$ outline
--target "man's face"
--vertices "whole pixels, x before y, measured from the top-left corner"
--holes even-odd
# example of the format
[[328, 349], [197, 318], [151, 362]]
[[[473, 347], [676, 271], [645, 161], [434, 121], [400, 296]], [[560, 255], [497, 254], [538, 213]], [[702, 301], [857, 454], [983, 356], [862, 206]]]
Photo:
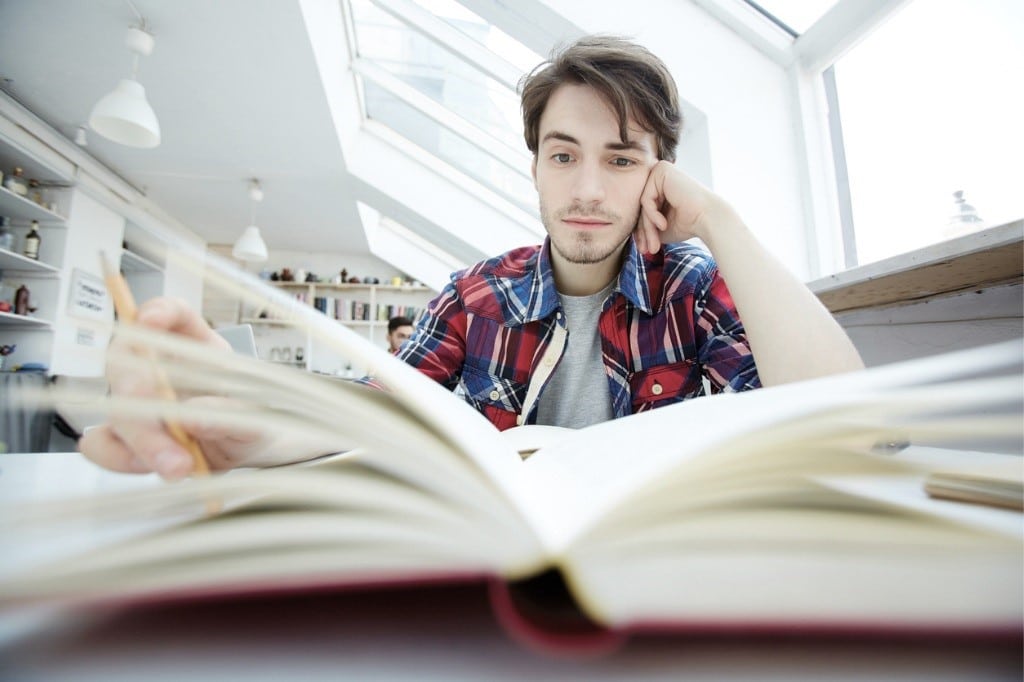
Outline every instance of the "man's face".
[[397, 327], [394, 331], [389, 333], [387, 337], [391, 353], [396, 352], [407, 339], [409, 339], [413, 332], [414, 327], [410, 325], [405, 325]]
[[555, 263], [594, 264], [618, 258], [622, 247], [636, 225], [639, 213], [639, 199], [651, 168], [658, 162], [654, 134], [643, 131], [631, 120], [628, 127], [628, 144], [621, 143], [617, 117], [595, 90], [586, 85], [562, 85], [552, 94], [539, 122], [539, 148], [533, 167], [534, 180], [539, 194], [542, 221], [551, 239]]

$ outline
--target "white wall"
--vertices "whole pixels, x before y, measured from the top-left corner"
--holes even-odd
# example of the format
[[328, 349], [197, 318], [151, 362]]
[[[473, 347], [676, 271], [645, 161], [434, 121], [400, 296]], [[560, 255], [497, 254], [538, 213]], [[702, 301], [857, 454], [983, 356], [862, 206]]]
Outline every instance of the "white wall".
[[56, 318], [52, 373], [73, 376], [98, 376], [103, 373], [105, 351], [110, 335], [113, 308], [109, 308], [110, 317], [101, 320], [70, 314], [68, 309], [69, 295], [75, 270], [93, 275], [102, 283], [102, 272], [99, 255], [102, 251], [115, 264], [120, 253], [124, 227], [124, 218], [78, 189], [72, 192], [63, 259], [63, 271]]

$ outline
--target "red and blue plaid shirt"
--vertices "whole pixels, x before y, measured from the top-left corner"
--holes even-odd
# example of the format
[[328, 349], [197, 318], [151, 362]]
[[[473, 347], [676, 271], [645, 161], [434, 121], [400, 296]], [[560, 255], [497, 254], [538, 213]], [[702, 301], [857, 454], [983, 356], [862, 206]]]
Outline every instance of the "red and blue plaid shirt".
[[[761, 386], [751, 351], [731, 297], [709, 253], [687, 242], [667, 245], [657, 254], [643, 256], [630, 239], [628, 251], [613, 292], [604, 303], [599, 322], [602, 352], [615, 418], [706, 394], [703, 380], [706, 376], [712, 392], [741, 391]], [[461, 383], [466, 399], [501, 430], [536, 420], [535, 402], [520, 419], [530, 381], [552, 339], [556, 325], [565, 325], [550, 263], [548, 239], [543, 246], [521, 247], [451, 275], [451, 280], [423, 313], [412, 336], [396, 355], [451, 390]]]

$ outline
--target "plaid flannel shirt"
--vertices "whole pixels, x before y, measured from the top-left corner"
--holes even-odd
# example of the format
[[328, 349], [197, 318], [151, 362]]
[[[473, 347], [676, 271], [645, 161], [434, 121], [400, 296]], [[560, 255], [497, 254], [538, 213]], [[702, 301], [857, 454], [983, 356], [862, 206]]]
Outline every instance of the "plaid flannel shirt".
[[[599, 320], [602, 353], [615, 418], [706, 394], [704, 376], [713, 392], [741, 391], [761, 386], [754, 360], [731, 297], [709, 253], [687, 242], [667, 245], [657, 254], [642, 255], [630, 239], [628, 253], [612, 293], [605, 302]], [[554, 329], [565, 325], [550, 263], [550, 244], [548, 239], [542, 246], [522, 247], [453, 274], [450, 281], [419, 318], [415, 332], [396, 355], [451, 390], [461, 383], [466, 399], [501, 430], [523, 423], [533, 423], [536, 417], [536, 401], [527, 406], [528, 414], [523, 415], [529, 386], [553, 338], [565, 338]]]

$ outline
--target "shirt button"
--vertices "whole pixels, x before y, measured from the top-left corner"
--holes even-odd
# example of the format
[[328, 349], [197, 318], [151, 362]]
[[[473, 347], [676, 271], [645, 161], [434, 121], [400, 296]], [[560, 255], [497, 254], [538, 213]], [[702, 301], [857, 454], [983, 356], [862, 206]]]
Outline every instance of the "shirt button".
[[500, 393], [496, 390], [492, 390], [489, 395], [489, 399], [497, 401], [500, 397]]
[[548, 367], [554, 366], [555, 360], [553, 357], [545, 357], [542, 362], [543, 366]]
[[660, 383], [654, 383], [651, 389], [652, 393], [657, 396], [662, 394], [664, 389]]

